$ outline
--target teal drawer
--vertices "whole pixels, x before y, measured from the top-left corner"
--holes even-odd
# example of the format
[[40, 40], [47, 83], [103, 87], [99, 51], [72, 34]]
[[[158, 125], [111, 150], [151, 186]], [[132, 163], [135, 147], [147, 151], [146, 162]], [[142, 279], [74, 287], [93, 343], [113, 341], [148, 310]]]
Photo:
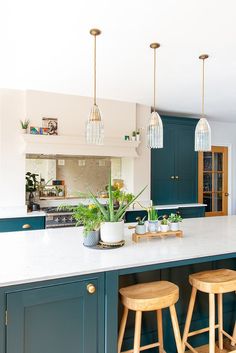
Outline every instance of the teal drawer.
[[205, 206], [199, 206], [197, 207], [179, 207], [179, 209], [178, 210], [183, 218], [193, 218], [204, 217], [205, 215]]
[[32, 230], [44, 229], [45, 227], [45, 217], [41, 216], [39, 217], [32, 217], [16, 218], [12, 218], [0, 219], [0, 232], [6, 232]]

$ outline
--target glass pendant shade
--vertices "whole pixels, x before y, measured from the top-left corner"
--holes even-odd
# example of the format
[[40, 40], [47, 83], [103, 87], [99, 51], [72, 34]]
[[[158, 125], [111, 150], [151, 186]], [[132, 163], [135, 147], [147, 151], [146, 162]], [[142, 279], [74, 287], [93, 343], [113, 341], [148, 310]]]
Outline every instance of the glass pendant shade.
[[198, 122], [195, 131], [195, 151], [211, 151], [211, 129], [209, 124], [206, 118], [201, 118]]
[[104, 127], [101, 118], [100, 110], [96, 104], [94, 104], [91, 110], [89, 118], [86, 127], [86, 139], [87, 143], [92, 144], [103, 144], [104, 132]]
[[153, 113], [152, 111], [147, 129], [147, 133], [148, 147], [151, 148], [163, 148], [163, 124], [161, 118], [157, 112], [155, 110]]

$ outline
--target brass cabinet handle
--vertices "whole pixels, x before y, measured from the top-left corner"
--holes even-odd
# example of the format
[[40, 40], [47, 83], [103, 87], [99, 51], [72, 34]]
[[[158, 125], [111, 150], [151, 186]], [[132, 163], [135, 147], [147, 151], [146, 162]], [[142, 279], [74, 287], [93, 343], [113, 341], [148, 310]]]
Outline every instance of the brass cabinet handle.
[[175, 176], [175, 180], [176, 178], [178, 181], [179, 177], [180, 176]]
[[22, 227], [22, 229], [30, 229], [31, 227], [31, 225], [29, 224], [24, 224]]
[[96, 287], [91, 283], [90, 282], [87, 286], [87, 290], [89, 294], [94, 294], [96, 291]]
[[171, 176], [172, 181], [174, 179], [176, 178], [173, 176]]
[[229, 193], [227, 192], [226, 191], [225, 196], [229, 196]]

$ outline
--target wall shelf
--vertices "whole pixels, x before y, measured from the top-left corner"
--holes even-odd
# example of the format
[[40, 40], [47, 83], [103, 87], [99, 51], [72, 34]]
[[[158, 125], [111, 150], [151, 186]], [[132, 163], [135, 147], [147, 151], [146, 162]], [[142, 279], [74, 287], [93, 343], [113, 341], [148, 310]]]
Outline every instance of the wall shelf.
[[104, 139], [104, 145], [90, 145], [85, 142], [85, 137], [81, 136], [63, 136], [65, 135], [56, 136], [40, 135], [26, 134], [21, 136], [24, 142], [24, 147], [23, 152], [28, 154], [65, 155], [77, 156], [81, 155], [86, 156], [100, 156], [123, 157], [138, 157], [137, 148], [141, 141], [125, 141], [121, 139], [117, 138], [108, 137]]

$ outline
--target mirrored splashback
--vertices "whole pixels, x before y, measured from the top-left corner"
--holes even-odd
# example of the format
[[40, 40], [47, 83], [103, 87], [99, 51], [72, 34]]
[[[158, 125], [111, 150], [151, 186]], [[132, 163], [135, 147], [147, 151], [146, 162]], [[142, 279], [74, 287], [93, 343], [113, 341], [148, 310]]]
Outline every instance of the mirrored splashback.
[[37, 155], [31, 154], [26, 156], [26, 173], [28, 172], [38, 174], [40, 197], [42, 199], [72, 198], [85, 197], [88, 195], [88, 190], [90, 190], [98, 196], [102, 196], [105, 193], [109, 178], [110, 172], [113, 180], [121, 178], [121, 158], [88, 156], [69, 156]]

